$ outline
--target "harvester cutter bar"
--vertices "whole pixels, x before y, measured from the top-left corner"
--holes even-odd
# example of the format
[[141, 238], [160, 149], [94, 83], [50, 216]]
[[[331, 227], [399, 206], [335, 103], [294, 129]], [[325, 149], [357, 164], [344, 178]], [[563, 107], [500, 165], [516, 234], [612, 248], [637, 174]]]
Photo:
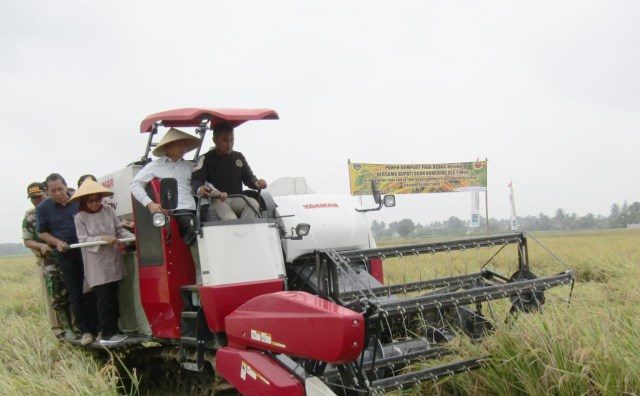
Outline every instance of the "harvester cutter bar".
[[511, 244], [521, 244], [525, 242], [525, 238], [523, 233], [513, 233], [500, 235], [470, 238], [420, 244], [404, 245], [391, 247], [349, 251], [342, 251], [336, 252], [341, 258], [347, 261], [356, 260], [365, 260], [376, 257], [385, 258], [398, 257], [414, 255], [462, 250], [485, 247], [501, 246]]
[[391, 390], [407, 387], [419, 386], [422, 381], [428, 380], [435, 381], [442, 377], [452, 375], [463, 372], [467, 372], [477, 368], [483, 363], [486, 358], [473, 358], [469, 359], [453, 362], [408, 373], [394, 376], [378, 380], [372, 381], [369, 387], [369, 394], [374, 395], [381, 395]]
[[[363, 361], [362, 368], [369, 376], [375, 378], [381, 372], [387, 369], [394, 369], [406, 367], [407, 365], [426, 360], [438, 358], [455, 353], [452, 349], [441, 347], [431, 347], [431, 348], [394, 355], [387, 357], [379, 357], [374, 360], [371, 356]], [[322, 376], [326, 380], [332, 380], [338, 375], [338, 371], [336, 367], [332, 367], [324, 372]]]
[[570, 283], [573, 279], [572, 271], [566, 271], [559, 274], [547, 277], [518, 281], [497, 285], [475, 288], [440, 294], [431, 294], [426, 296], [380, 302], [370, 301], [370, 304], [376, 307], [378, 312], [372, 315], [372, 319], [388, 316], [403, 315], [407, 313], [471, 304], [519, 295], [524, 293], [544, 291], [552, 287]]
[[431, 359], [439, 358], [443, 356], [452, 354], [454, 351], [450, 349], [442, 347], [435, 347], [421, 351], [416, 351], [407, 353], [402, 355], [398, 355], [385, 358], [380, 358], [374, 361], [364, 362], [364, 371], [375, 376], [376, 373], [388, 368], [394, 369], [398, 367], [404, 367], [410, 364]]
[[[489, 270], [471, 274], [441, 278], [424, 281], [419, 281], [402, 284], [391, 285], [373, 288], [367, 290], [367, 294], [379, 297], [436, 289], [436, 288], [454, 286], [461, 287], [477, 285], [486, 285], [486, 280], [493, 278], [495, 274]], [[360, 291], [340, 292], [340, 301], [351, 301], [361, 296]]]

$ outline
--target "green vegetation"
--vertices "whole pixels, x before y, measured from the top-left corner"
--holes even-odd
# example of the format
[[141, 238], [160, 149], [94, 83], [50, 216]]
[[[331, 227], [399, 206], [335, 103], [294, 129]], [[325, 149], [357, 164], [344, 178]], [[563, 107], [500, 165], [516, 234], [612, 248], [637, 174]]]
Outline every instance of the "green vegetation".
[[[469, 374], [444, 379], [434, 386], [427, 385], [420, 391], [433, 394], [511, 395], [640, 394], [640, 287], [640, 230], [617, 230], [613, 231], [588, 231], [568, 233], [542, 233], [533, 235], [574, 270], [577, 280], [570, 305], [566, 305], [570, 287], [561, 287], [547, 293], [547, 301], [542, 315], [522, 315], [510, 325], [505, 324], [507, 304], [494, 303], [492, 317], [497, 327], [496, 333], [478, 344], [464, 342], [460, 345], [461, 353], [468, 356], [493, 355], [486, 366]], [[107, 395], [116, 394], [121, 387], [115, 364], [98, 362], [90, 353], [57, 342], [48, 330], [40, 296], [41, 292], [32, 256], [0, 259], [0, 284], [3, 294], [0, 304], [0, 316], [3, 326], [0, 336], [0, 395], [28, 394], [33, 395], [44, 394]], [[426, 262], [413, 257], [389, 260], [385, 263], [387, 283], [392, 283], [476, 271], [495, 251], [473, 251], [426, 256]], [[540, 276], [562, 271], [566, 268], [530, 239], [529, 244], [532, 266]], [[510, 275], [515, 269], [515, 251], [505, 249], [488, 265]], [[385, 241], [385, 244], [414, 243], [416, 239]]]

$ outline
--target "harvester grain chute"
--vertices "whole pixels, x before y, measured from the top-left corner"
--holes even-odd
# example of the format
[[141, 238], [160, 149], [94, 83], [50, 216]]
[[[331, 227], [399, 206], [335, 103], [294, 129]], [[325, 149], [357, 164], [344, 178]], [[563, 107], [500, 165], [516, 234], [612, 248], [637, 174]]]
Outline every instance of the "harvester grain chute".
[[[178, 235], [177, 216], [184, 215], [175, 211], [167, 222], [153, 222], [148, 210], [131, 198], [127, 185], [133, 176], [145, 163], [159, 127], [194, 127], [203, 140], [206, 131], [222, 120], [237, 126], [249, 120], [278, 119], [276, 112], [266, 109], [181, 109], [150, 115], [141, 123], [141, 132], [150, 133], [143, 159], [100, 180], [114, 190], [118, 215], [136, 219], [136, 253], [129, 261], [134, 279], [123, 287], [120, 310], [129, 318], [130, 337], [127, 342], [110, 348], [128, 347], [146, 362], [156, 357], [179, 364], [182, 372], [199, 376], [199, 383], [209, 383], [201, 393], [213, 393], [222, 379], [242, 394], [315, 395], [352, 394], [380, 394], [474, 369], [483, 363], [484, 357], [457, 358], [451, 341], [464, 334], [474, 340], [491, 332], [496, 318], [484, 313], [499, 299], [507, 309], [499, 320], [521, 312], [535, 312], [543, 306], [546, 289], [570, 283], [574, 280], [570, 271], [537, 278], [529, 261], [526, 234], [520, 233], [378, 248], [372, 236], [367, 212], [396, 204], [392, 196], [382, 197], [372, 185], [376, 208], [362, 208], [352, 196], [313, 193], [302, 178], [285, 178], [271, 184], [268, 190], [253, 194], [260, 202], [260, 218], [222, 221], [195, 218], [202, 283], [196, 284], [195, 267], [190, 251]], [[433, 265], [434, 255], [476, 251], [488, 248], [493, 254], [474, 271], [446, 274], [446, 268], [430, 277], [420, 272], [419, 279], [385, 282], [384, 262], [410, 257], [414, 266]], [[518, 249], [512, 273], [501, 273], [487, 265], [508, 245]], [[146, 189], [157, 203], [167, 194], [176, 197], [175, 182], [152, 180]]]

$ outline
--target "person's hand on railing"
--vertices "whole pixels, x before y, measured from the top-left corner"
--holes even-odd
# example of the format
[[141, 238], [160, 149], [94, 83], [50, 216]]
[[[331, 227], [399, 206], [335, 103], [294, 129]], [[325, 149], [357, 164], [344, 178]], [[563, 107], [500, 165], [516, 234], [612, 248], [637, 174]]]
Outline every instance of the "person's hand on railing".
[[152, 202], [147, 205], [148, 210], [153, 214], [154, 213], [161, 212], [165, 214], [165, 215], [169, 215], [169, 211], [163, 209], [161, 205], [157, 203]]
[[225, 201], [227, 197], [227, 193], [218, 191], [218, 190], [209, 185], [203, 185], [198, 189], [197, 193], [200, 197], [207, 198], [217, 198], [221, 200], [221, 203]]
[[45, 257], [51, 252], [51, 248], [48, 244], [42, 243], [39, 248], [40, 252], [43, 257]]
[[101, 239], [109, 244], [114, 244], [117, 240], [118, 239], [114, 236], [108, 235], [103, 235], [105, 236], [101, 236]]
[[69, 249], [69, 245], [66, 242], [62, 241], [58, 241], [56, 244], [56, 250], [60, 252], [64, 252], [68, 250]]
[[198, 189], [197, 193], [200, 197], [207, 198], [211, 197], [211, 195], [213, 191], [214, 190], [205, 185], [203, 185]]

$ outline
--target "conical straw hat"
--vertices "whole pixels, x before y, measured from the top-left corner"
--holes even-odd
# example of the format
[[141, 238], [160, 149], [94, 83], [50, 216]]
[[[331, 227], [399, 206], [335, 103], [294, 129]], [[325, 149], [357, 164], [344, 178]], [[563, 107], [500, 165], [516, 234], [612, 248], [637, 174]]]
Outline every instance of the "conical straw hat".
[[95, 182], [91, 179], [87, 178], [73, 194], [69, 201], [71, 203], [79, 200], [83, 197], [96, 194], [100, 195], [101, 197], [105, 197], [114, 195], [115, 194], [100, 184]]
[[170, 128], [160, 141], [152, 152], [154, 156], [160, 157], [165, 154], [164, 149], [168, 144], [176, 141], [183, 140], [187, 142], [188, 148], [187, 152], [199, 147], [201, 143], [200, 139], [189, 134], [174, 128]]

